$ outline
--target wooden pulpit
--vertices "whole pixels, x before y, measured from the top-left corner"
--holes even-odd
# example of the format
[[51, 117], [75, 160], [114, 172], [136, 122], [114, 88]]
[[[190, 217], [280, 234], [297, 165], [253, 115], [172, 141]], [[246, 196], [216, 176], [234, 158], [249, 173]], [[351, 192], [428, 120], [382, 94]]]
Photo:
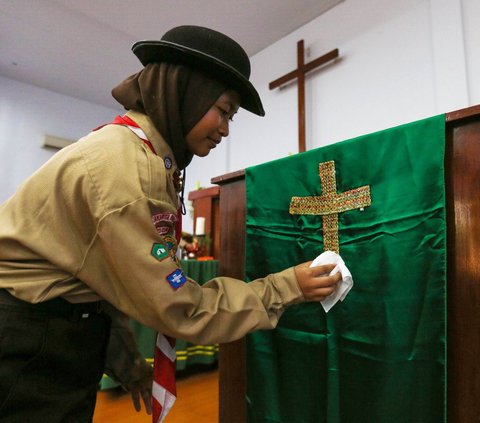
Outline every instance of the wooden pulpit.
[[[446, 153], [445, 158], [447, 201], [447, 368], [448, 375], [447, 396], [447, 415], [449, 423], [464, 423], [477, 421], [480, 414], [480, 255], [480, 105], [446, 114]], [[245, 223], [246, 215], [244, 170], [211, 179], [213, 183], [220, 186], [219, 208], [220, 212], [220, 227], [219, 274], [240, 279], [245, 278]], [[245, 352], [244, 339], [220, 346], [219, 373], [219, 423], [244, 423], [246, 419], [245, 394], [246, 390]]]
[[[188, 200], [192, 201], [194, 213], [194, 222], [195, 226], [197, 217], [205, 217], [205, 233], [211, 240], [205, 255], [212, 255], [216, 260], [219, 255], [220, 242], [219, 219], [219, 187], [215, 186], [211, 187], [189, 192]], [[196, 229], [194, 226], [194, 233], [196, 233]]]

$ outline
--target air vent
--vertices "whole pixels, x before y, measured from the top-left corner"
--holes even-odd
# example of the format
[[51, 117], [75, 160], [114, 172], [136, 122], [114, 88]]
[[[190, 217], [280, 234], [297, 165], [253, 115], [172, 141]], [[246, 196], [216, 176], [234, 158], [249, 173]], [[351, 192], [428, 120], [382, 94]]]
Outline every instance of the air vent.
[[53, 148], [57, 149], [61, 149], [70, 145], [75, 142], [72, 140], [66, 139], [50, 135], [45, 135], [43, 145], [45, 147]]

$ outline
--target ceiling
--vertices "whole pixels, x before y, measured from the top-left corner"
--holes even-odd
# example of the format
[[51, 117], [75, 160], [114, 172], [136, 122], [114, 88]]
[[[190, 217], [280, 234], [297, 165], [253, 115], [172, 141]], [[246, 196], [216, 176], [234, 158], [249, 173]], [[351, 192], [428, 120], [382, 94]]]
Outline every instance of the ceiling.
[[0, 75], [73, 97], [108, 107], [118, 107], [110, 94], [111, 88], [142, 67], [130, 50], [131, 46], [135, 41], [145, 39], [159, 39], [168, 30], [177, 25], [189, 24], [206, 26], [225, 33], [238, 41], [250, 56], [255, 54], [326, 11], [343, 0], [129, 0], [0, 0]]

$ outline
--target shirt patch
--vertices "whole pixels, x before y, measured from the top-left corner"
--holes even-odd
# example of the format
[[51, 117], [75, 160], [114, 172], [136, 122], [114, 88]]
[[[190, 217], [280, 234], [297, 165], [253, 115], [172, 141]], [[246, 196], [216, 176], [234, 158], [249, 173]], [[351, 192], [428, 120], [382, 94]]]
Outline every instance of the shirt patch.
[[173, 213], [168, 213], [164, 212], [166, 213], [159, 213], [152, 215], [152, 220], [154, 224], [160, 222], [168, 222], [175, 223], [177, 220], [177, 215]]
[[177, 216], [172, 213], [158, 213], [152, 215], [152, 221], [156, 229], [157, 233], [163, 236], [173, 231], [174, 225], [177, 220]]
[[151, 255], [160, 261], [161, 261], [170, 256], [170, 252], [166, 245], [159, 243], [154, 243], [151, 250]]
[[164, 160], [165, 168], [167, 169], [171, 169], [172, 165], [172, 161], [171, 158], [167, 157], [165, 157]]
[[178, 268], [173, 272], [166, 277], [167, 280], [172, 287], [173, 289], [177, 289], [182, 286], [187, 282], [187, 279], [185, 275], [182, 270]]

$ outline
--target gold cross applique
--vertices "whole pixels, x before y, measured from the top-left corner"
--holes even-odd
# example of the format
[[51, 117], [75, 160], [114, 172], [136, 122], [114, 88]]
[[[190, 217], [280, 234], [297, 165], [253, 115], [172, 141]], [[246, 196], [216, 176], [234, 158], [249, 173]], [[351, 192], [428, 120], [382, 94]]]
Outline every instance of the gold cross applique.
[[334, 161], [319, 163], [319, 173], [321, 182], [322, 192], [322, 196], [296, 197], [292, 197], [289, 210], [289, 213], [293, 215], [321, 215], [322, 219], [324, 246], [324, 251], [333, 251], [339, 254], [338, 219], [338, 214], [350, 210], [371, 206], [370, 186], [368, 185], [357, 188], [341, 193], [337, 193]]

